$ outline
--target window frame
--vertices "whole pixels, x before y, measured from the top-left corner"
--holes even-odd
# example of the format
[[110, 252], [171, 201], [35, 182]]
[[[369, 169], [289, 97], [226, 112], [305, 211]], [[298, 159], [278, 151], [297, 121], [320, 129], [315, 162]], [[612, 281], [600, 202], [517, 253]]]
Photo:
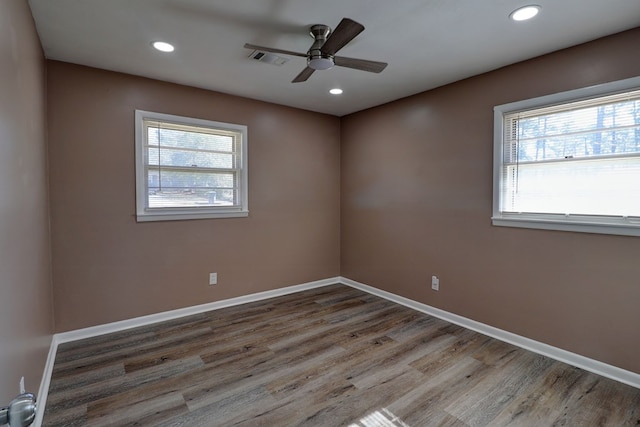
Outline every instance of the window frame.
[[[154, 112], [141, 110], [135, 110], [135, 162], [136, 184], [136, 222], [226, 218], [247, 217], [249, 213], [248, 206], [248, 131], [247, 126]], [[181, 126], [191, 126], [208, 128], [225, 132], [231, 132], [237, 134], [240, 139], [239, 148], [240, 152], [239, 159], [240, 163], [238, 177], [239, 183], [237, 187], [239, 206], [219, 206], [148, 208], [148, 181], [146, 172], [147, 166], [145, 158], [146, 133], [144, 124], [144, 120], [153, 120]]]
[[508, 114], [601, 97], [640, 89], [640, 77], [631, 78], [602, 84], [500, 105], [494, 107], [494, 142], [493, 165], [493, 200], [492, 225], [499, 226], [551, 230], [632, 236], [640, 236], [640, 217], [623, 217], [588, 215], [574, 215], [502, 212], [501, 207], [503, 160], [504, 128], [504, 115]]

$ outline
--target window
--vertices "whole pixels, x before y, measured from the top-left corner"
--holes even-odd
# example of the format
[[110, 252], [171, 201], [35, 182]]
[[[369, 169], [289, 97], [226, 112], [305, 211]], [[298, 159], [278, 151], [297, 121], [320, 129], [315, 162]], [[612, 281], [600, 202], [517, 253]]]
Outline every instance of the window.
[[494, 193], [492, 221], [493, 225], [640, 236], [640, 77], [494, 107]]
[[136, 110], [136, 177], [137, 221], [147, 221], [239, 217], [248, 216], [247, 179], [247, 126], [216, 122]]

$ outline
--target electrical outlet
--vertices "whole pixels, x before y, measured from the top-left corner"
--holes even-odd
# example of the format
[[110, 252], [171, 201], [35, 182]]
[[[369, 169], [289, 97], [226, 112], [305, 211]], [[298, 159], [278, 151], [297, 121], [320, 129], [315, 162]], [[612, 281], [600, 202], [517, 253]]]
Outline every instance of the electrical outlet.
[[210, 273], [209, 276], [209, 285], [216, 285], [217, 283], [217, 273]]
[[431, 286], [432, 290], [439, 291], [439, 278], [436, 276], [432, 276]]

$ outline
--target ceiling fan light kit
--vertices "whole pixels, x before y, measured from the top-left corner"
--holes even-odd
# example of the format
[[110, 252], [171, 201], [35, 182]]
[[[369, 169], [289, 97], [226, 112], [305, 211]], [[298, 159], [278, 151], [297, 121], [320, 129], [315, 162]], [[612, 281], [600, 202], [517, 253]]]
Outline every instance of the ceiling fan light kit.
[[364, 30], [364, 26], [348, 18], [343, 18], [333, 32], [329, 26], [319, 24], [313, 25], [310, 29], [310, 34], [314, 41], [306, 54], [274, 48], [260, 46], [247, 43], [244, 48], [307, 58], [307, 66], [294, 78], [293, 83], [304, 82], [317, 70], [325, 70], [337, 66], [345, 67], [375, 73], [379, 73], [386, 68], [387, 63], [353, 58], [335, 56], [335, 54]]
[[332, 57], [325, 57], [319, 56], [321, 57], [312, 57], [308, 59], [308, 66], [314, 70], [325, 70], [331, 68], [335, 65]]

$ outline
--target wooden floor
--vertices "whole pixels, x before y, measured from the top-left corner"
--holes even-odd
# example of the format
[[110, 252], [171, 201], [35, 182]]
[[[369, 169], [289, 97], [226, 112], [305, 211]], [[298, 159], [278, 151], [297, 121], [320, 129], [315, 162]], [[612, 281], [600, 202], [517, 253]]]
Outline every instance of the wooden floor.
[[524, 426], [634, 426], [640, 424], [640, 390], [616, 382], [518, 348], [346, 286], [336, 285], [267, 300], [233, 307], [59, 346], [44, 415], [44, 426], [301, 426], [501, 426], [505, 425]]

